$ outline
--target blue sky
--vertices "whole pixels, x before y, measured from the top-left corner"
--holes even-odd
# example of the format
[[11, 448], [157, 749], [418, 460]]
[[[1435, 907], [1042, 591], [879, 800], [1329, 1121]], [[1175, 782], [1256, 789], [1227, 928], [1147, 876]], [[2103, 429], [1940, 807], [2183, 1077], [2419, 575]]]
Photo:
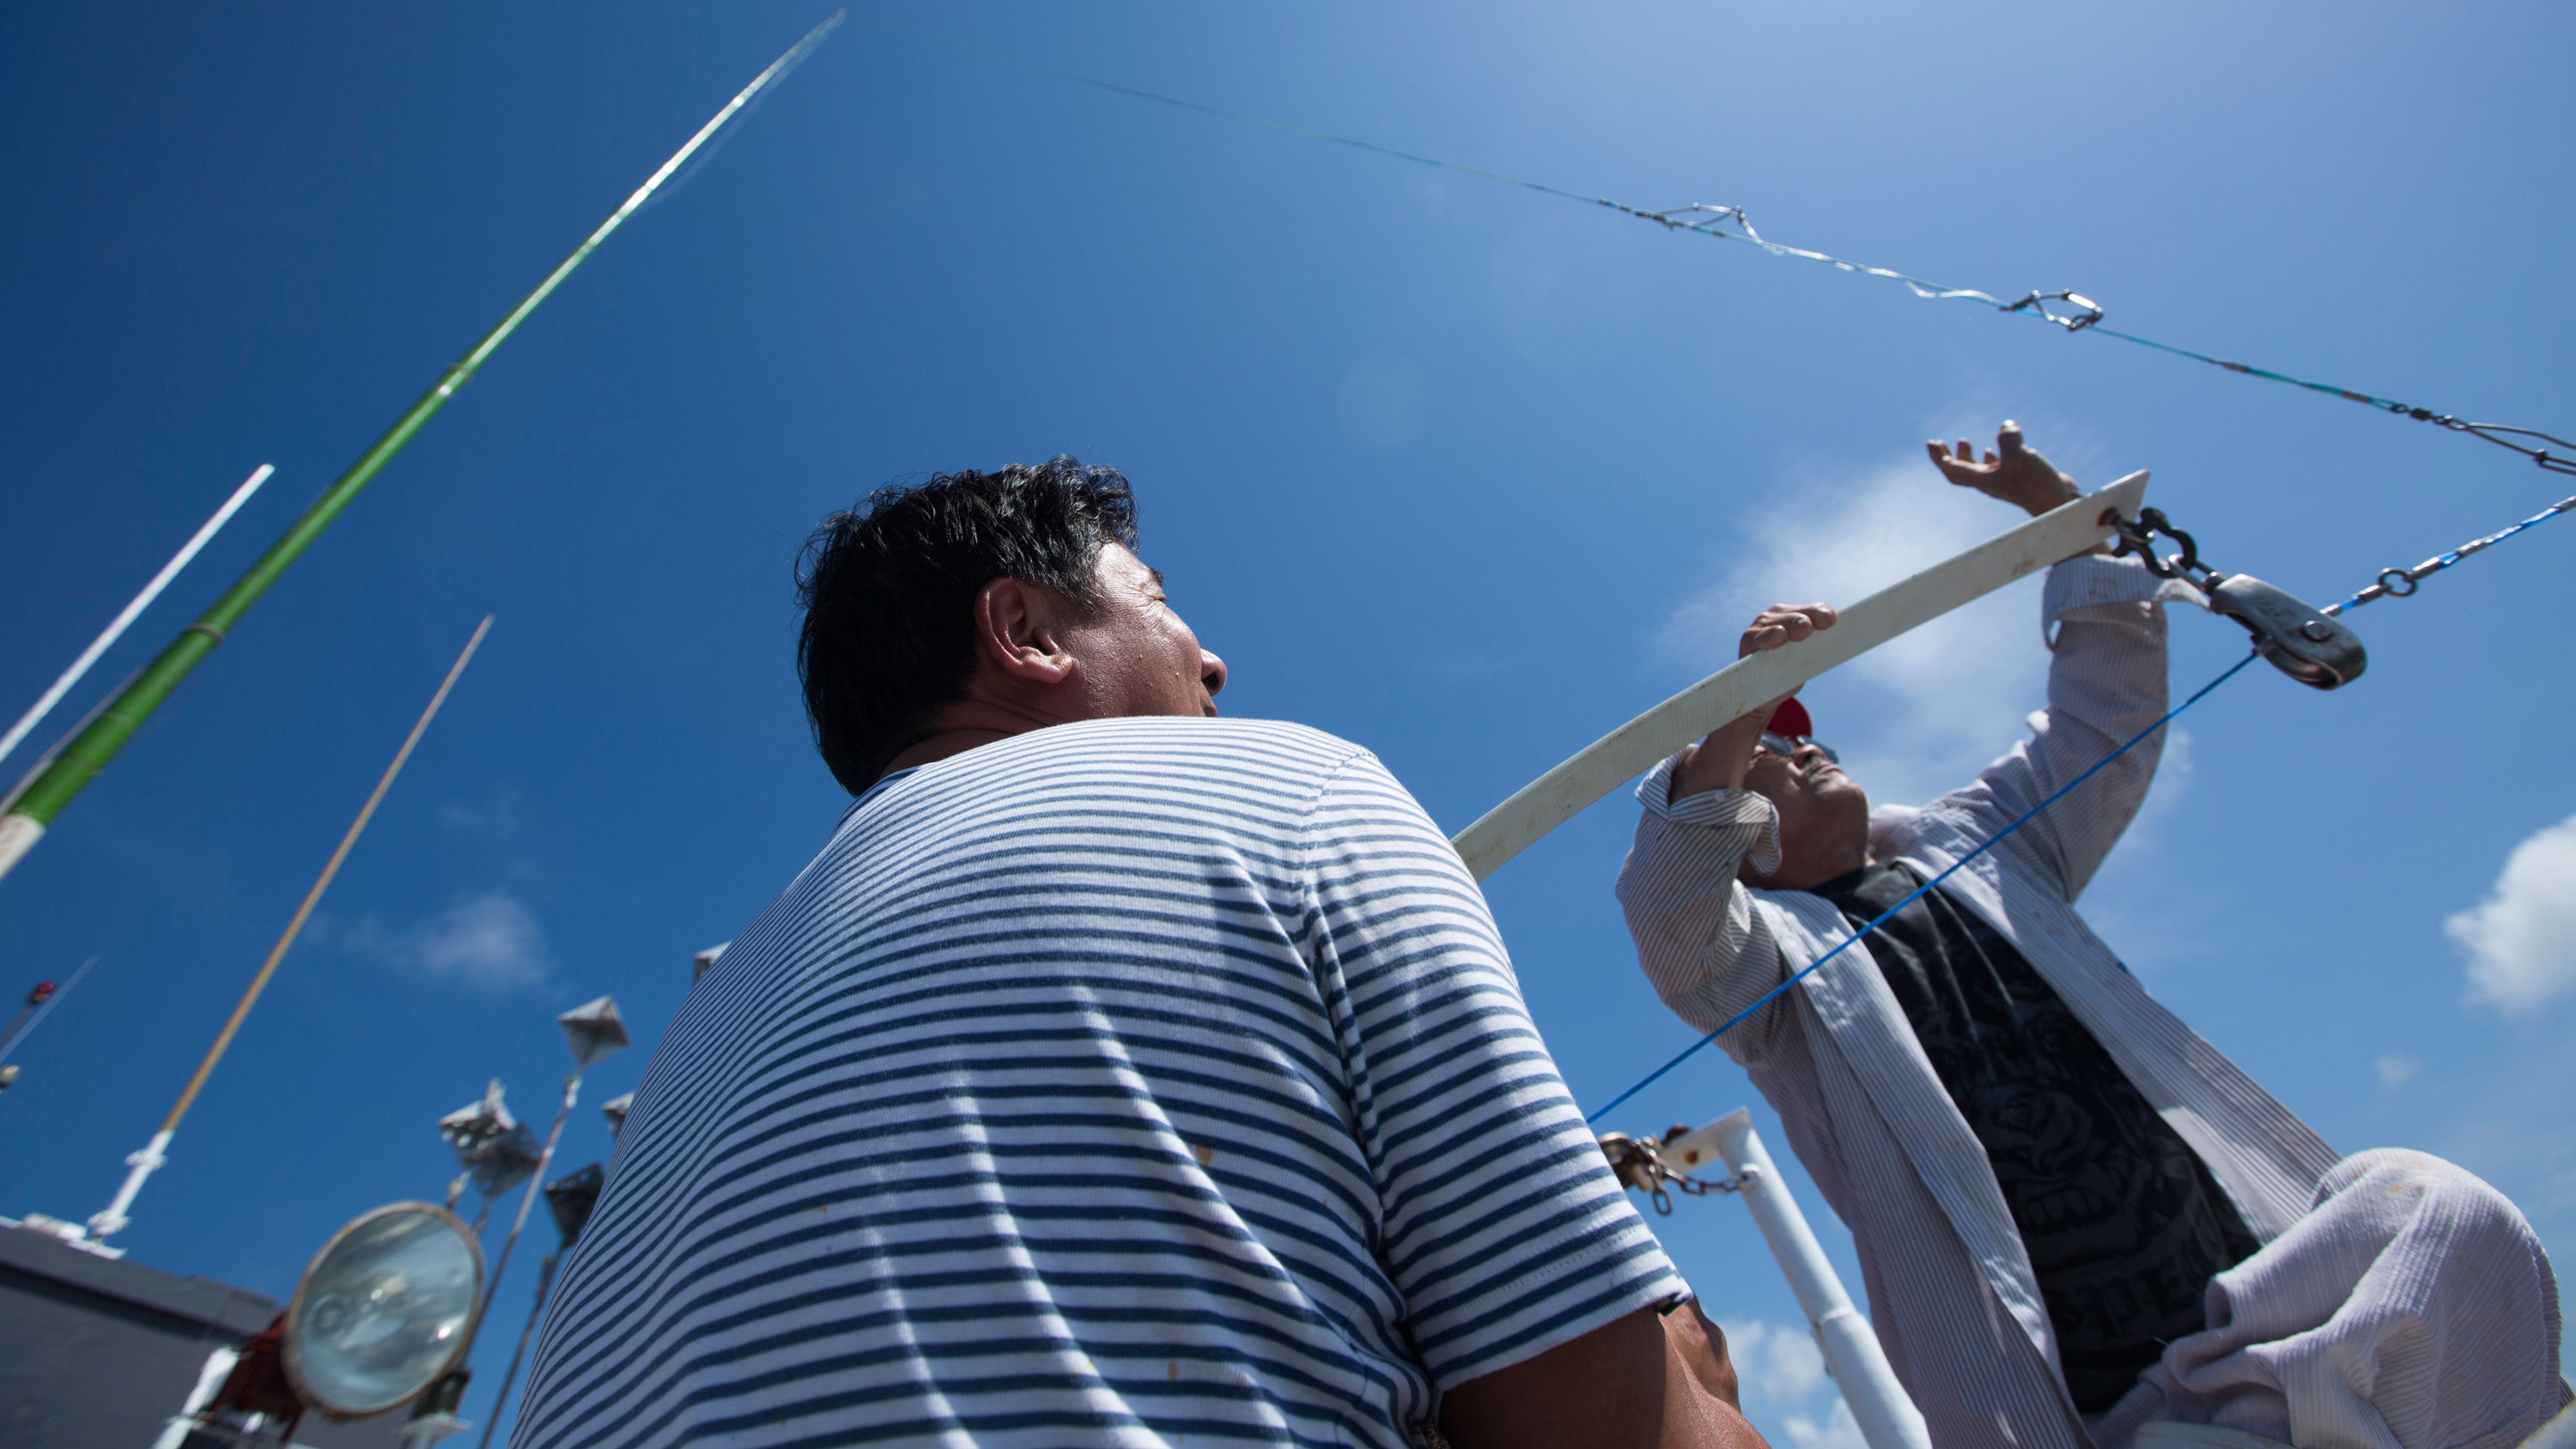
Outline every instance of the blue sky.
[[[700, 173], [614, 240], [375, 485], [0, 888], [0, 988], [103, 962], [19, 1055], [27, 1075], [0, 1100], [0, 1213], [101, 1208], [477, 618], [496, 629], [145, 1193], [124, 1243], [139, 1260], [279, 1294], [336, 1225], [380, 1201], [438, 1195], [451, 1169], [432, 1125], [497, 1074], [541, 1123], [566, 1065], [552, 1014], [612, 991], [647, 1048], [689, 987], [689, 952], [732, 935], [813, 852], [845, 800], [808, 748], [790, 670], [792, 554], [818, 517], [890, 478], [1069, 452], [1127, 470], [1175, 602], [1232, 665], [1231, 710], [1313, 723], [1373, 747], [1450, 828], [1724, 657], [1741, 616], [1776, 593], [1844, 599], [2010, 521], [1999, 506], [1945, 492], [1919, 445], [2012, 418], [2090, 485], [2138, 466], [2211, 558], [2321, 601], [2562, 497], [2568, 481], [2422, 424], [1500, 186], [1067, 85], [888, 29], [885, 16], [1057, 66], [1641, 204], [1740, 203], [1767, 236], [2006, 295], [2071, 286], [2131, 331], [2464, 414], [2568, 431], [2575, 106], [2554, 67], [2576, 40], [2564, 6], [2038, 6], [959, 6], [934, 15], [863, 9]], [[824, 10], [777, 4], [512, 6], [12, 7], [0, 16], [0, 466], [0, 714], [15, 715], [254, 464], [280, 473], [65, 708], [65, 724], [165, 640], [666, 153]], [[2358, 617], [2371, 672], [2332, 696], [2251, 671], [2192, 714], [2147, 815], [2087, 898], [2089, 916], [2158, 995], [2344, 1149], [2407, 1144], [2450, 1155], [2514, 1194], [2563, 1258], [2576, 1246], [2576, 777], [2565, 627], [2576, 523], [2556, 524]], [[1599, 1103], [1688, 1039], [1638, 977], [1609, 893], [1633, 808], [1614, 798], [1488, 882], [1536, 1015], [1581, 1099]], [[1936, 793], [2002, 747], [2038, 696], [2036, 597], [2026, 585], [1808, 693], [1821, 727], [1884, 800]], [[1784, 1445], [1841, 1438], [1786, 1294], [1739, 1207], [1712, 1199], [1660, 1224], [1748, 1362], [1752, 1413]], [[1716, 1117], [1755, 1093], [1712, 1054], [1621, 1112], [1627, 1131]], [[600, 1068], [566, 1137], [566, 1168], [609, 1152], [595, 1106], [641, 1074], [644, 1049]], [[2190, 688], [2241, 651], [2233, 625], [2177, 615], [2174, 678]], [[469, 1413], [481, 1419], [511, 1334], [493, 1334]], [[495, 1315], [515, 1325], [533, 1278], [517, 1268]]]

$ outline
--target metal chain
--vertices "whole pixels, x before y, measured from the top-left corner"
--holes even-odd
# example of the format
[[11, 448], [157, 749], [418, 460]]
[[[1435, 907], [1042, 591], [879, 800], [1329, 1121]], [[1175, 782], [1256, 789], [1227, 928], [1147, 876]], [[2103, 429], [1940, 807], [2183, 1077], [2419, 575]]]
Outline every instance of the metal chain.
[[1668, 1188], [1692, 1196], [1737, 1192], [1742, 1184], [1736, 1176], [1715, 1181], [1703, 1180], [1672, 1166], [1662, 1155], [1663, 1147], [1689, 1134], [1688, 1125], [1675, 1125], [1661, 1138], [1634, 1138], [1618, 1133], [1605, 1134], [1598, 1139], [1613, 1171], [1624, 1186], [1647, 1192], [1658, 1215], [1670, 1215], [1672, 1206]]
[[[2151, 575], [2161, 579], [2181, 579], [2207, 591], [2208, 586], [2224, 575], [2199, 557], [2194, 535], [2174, 527], [2157, 507], [2143, 507], [2135, 520], [2114, 518], [2114, 528], [2121, 540], [2112, 557], [2137, 555]], [[2177, 553], [2160, 558], [2154, 550], [2153, 536], [2160, 532], [2181, 546]]]
[[2410, 568], [2390, 567], [2381, 571], [2375, 582], [2346, 600], [2319, 611], [2331, 617], [2383, 597], [2405, 598], [2415, 593], [2422, 580], [2523, 531], [2560, 514], [2576, 510], [2576, 496], [2571, 496], [2532, 516], [2495, 533], [2471, 541], [2448, 552], [2428, 559]]

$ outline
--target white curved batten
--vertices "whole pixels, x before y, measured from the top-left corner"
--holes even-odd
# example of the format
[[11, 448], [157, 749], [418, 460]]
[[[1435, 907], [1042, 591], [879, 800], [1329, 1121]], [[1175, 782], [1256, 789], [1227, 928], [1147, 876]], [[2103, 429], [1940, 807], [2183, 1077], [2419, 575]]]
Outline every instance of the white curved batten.
[[1536, 779], [1453, 838], [1452, 843], [1476, 879], [1483, 880], [1552, 830], [1688, 743], [1882, 644], [2019, 578], [2082, 552], [2112, 536], [2111, 517], [2135, 518], [2150, 475], [2142, 469], [1839, 610], [1836, 626], [1797, 642], [1741, 659], [1626, 723]]

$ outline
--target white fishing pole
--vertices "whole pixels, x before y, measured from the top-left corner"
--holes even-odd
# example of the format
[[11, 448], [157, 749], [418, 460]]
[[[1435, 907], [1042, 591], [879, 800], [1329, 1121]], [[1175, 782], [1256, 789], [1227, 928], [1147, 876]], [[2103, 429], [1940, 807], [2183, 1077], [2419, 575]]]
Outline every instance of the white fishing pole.
[[274, 472], [274, 465], [262, 464], [249, 477], [161, 569], [0, 740], [0, 759], [5, 759], [79, 681], [89, 669]]

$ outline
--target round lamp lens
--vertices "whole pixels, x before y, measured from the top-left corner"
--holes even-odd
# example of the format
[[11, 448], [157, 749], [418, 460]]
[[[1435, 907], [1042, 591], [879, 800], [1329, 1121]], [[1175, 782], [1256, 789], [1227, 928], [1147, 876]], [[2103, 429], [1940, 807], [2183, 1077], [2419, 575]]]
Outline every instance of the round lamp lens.
[[479, 1247], [453, 1215], [426, 1204], [399, 1204], [366, 1214], [340, 1231], [309, 1266], [297, 1291], [286, 1331], [286, 1357], [293, 1379], [307, 1400], [327, 1412], [348, 1417], [383, 1412], [408, 1401], [447, 1372], [460, 1351], [474, 1314], [481, 1271]]

